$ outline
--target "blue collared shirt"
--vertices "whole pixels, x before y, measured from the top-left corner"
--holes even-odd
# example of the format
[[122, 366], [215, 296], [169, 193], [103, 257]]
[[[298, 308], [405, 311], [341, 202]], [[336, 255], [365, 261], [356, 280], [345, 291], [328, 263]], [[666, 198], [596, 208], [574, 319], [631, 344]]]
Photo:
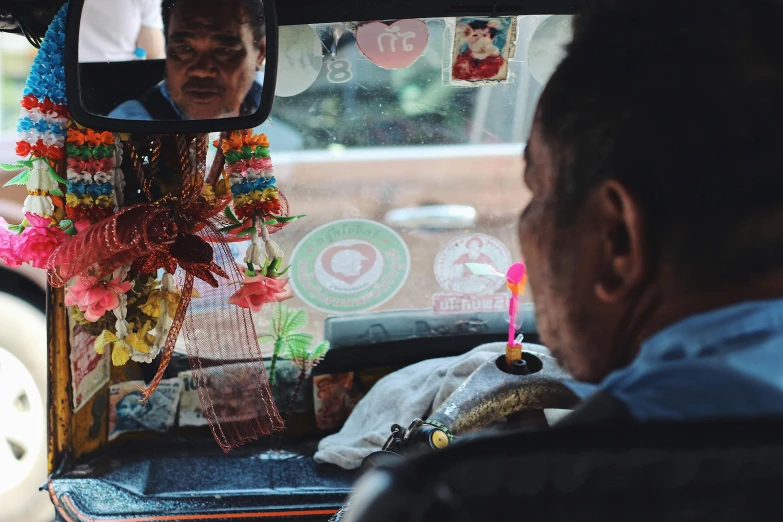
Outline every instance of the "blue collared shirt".
[[[138, 120], [151, 121], [152, 117], [142, 103], [136, 100], [129, 100], [116, 107], [107, 117], [127, 120]], [[173, 101], [170, 96], [164, 79], [155, 86], [160, 91], [163, 96], [170, 104], [180, 118], [184, 120], [184, 116]]]
[[600, 389], [621, 400], [639, 421], [676, 420], [783, 415], [783, 299], [747, 302], [690, 317], [664, 329], [643, 343], [636, 359], [627, 367], [611, 373], [598, 385], [571, 383], [572, 388], [582, 399]]
[[[108, 117], [113, 118], [127, 120], [137, 120], [150, 121], [153, 119], [150, 114], [141, 102], [137, 100], [129, 100], [119, 105], [109, 113]], [[173, 101], [167, 88], [166, 81], [162, 80], [155, 87], [159, 89], [164, 98], [169, 102], [181, 120], [185, 120], [184, 115]], [[263, 73], [257, 73], [255, 82], [248, 95], [260, 100], [261, 96], [263, 81]]]

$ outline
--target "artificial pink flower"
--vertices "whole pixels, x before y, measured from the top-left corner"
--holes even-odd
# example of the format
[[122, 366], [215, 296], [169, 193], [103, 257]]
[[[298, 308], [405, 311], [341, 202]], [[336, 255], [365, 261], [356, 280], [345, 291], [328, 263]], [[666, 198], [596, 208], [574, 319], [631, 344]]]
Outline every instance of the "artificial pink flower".
[[81, 232], [91, 226], [91, 222], [89, 220], [85, 219], [81, 219], [74, 222], [74, 226], [77, 232]]
[[240, 161], [235, 163], [226, 165], [225, 170], [227, 175], [235, 174], [242, 174], [246, 172], [247, 167], [246, 162]]
[[131, 289], [131, 282], [122, 282], [120, 277], [107, 282], [100, 281], [93, 277], [77, 278], [77, 282], [67, 288], [65, 298], [65, 306], [77, 306], [84, 314], [86, 321], [97, 322], [106, 312], [117, 309], [120, 304], [120, 297]]
[[101, 170], [101, 160], [97, 159], [93, 159], [85, 161], [85, 168], [84, 170], [90, 174], [94, 174]]
[[273, 168], [271, 158], [254, 158], [248, 162], [248, 167], [258, 170], [268, 170]]
[[15, 246], [15, 253], [17, 257], [37, 268], [46, 268], [50, 256], [57, 248], [67, 240], [68, 236], [54, 224], [52, 219], [36, 215], [28, 212], [26, 216], [29, 223], [20, 236]]
[[110, 173], [112, 172], [115, 166], [115, 161], [113, 156], [105, 158], [99, 160], [100, 165], [99, 172]]
[[250, 277], [246, 277], [242, 283], [242, 287], [229, 299], [229, 303], [234, 304], [243, 308], [248, 308], [255, 312], [259, 312], [264, 304], [276, 302], [281, 298], [285, 298], [287, 280], [271, 278], [261, 275]]
[[67, 158], [68, 169], [72, 170], [80, 174], [85, 168], [85, 162], [78, 158]]
[[18, 268], [23, 263], [23, 259], [17, 256], [16, 251], [16, 246], [20, 237], [17, 233], [8, 230], [8, 223], [0, 216], [0, 260], [6, 265], [11, 268]]

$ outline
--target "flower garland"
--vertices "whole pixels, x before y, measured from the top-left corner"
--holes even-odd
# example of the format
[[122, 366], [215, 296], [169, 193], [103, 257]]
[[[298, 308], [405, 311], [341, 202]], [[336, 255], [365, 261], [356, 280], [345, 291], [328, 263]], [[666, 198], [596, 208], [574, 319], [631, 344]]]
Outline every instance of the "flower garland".
[[[182, 332], [205, 416], [219, 445], [227, 451], [261, 435], [281, 430], [284, 426], [273, 400], [248, 308], [256, 311], [265, 303], [289, 297], [282, 252], [269, 234], [301, 216], [288, 216], [287, 202], [275, 185], [267, 137], [248, 131], [231, 132], [219, 145], [223, 151], [211, 172], [225, 171], [225, 183], [205, 182], [207, 143], [205, 135], [160, 136], [132, 141], [124, 135], [83, 128], [70, 119], [66, 104], [63, 59], [67, 2], [49, 27], [27, 81], [18, 127], [17, 163], [0, 167], [21, 172], [7, 184], [27, 187], [24, 222], [13, 226], [0, 219], [0, 261], [15, 268], [26, 262], [47, 270], [51, 286], [65, 289], [65, 302], [74, 321], [95, 337], [94, 350], [104, 355], [110, 349], [113, 365], [160, 360], [155, 376], [141, 392], [145, 402], [156, 389], [171, 360], [178, 337]], [[237, 389], [232, 378], [210, 365], [207, 379], [201, 358], [227, 353], [249, 353], [243, 365], [243, 386]], [[146, 201], [123, 207], [123, 143], [128, 147], [126, 156]], [[247, 236], [251, 238], [244, 281], [232, 259], [227, 242]], [[211, 313], [194, 317], [190, 300], [200, 297], [193, 287], [197, 279], [216, 289], [207, 296]], [[241, 393], [244, 415], [238, 420], [235, 409], [212, 399], [233, 392]], [[196, 335], [195, 321], [201, 329], [213, 330], [233, 325], [219, 336], [205, 343]]]
[[247, 266], [242, 286], [228, 301], [233, 304], [259, 313], [264, 304], [281, 301], [290, 296], [286, 294], [287, 280], [281, 278], [291, 267], [282, 268], [284, 254], [275, 241], [271, 240], [268, 226], [285, 224], [304, 216], [280, 216], [282, 208], [271, 161], [268, 138], [265, 134], [256, 135], [251, 130], [233, 132], [229, 137], [215, 142], [215, 146], [220, 146], [226, 158], [225, 172], [232, 192], [234, 213], [228, 208], [225, 214], [232, 224], [224, 228], [225, 232], [234, 233], [239, 237], [250, 235], [252, 239], [244, 260]]
[[66, 216], [75, 224], [80, 226], [97, 222], [112, 214], [117, 203], [114, 182], [117, 171], [115, 137], [111, 132], [97, 132], [87, 128], [84, 133], [77, 128], [69, 128], [67, 135], [67, 152], [68, 158], [67, 171]]
[[20, 225], [8, 225], [4, 220], [0, 220], [0, 261], [12, 267], [17, 267], [26, 262], [37, 268], [45, 268], [50, 254], [68, 238], [60, 229], [55, 207], [62, 207], [62, 192], [58, 184], [66, 182], [56, 172], [57, 165], [64, 157], [66, 128], [69, 117], [65, 96], [63, 50], [65, 42], [65, 21], [67, 10], [67, 3], [58, 13], [50, 25], [32, 66], [21, 103], [22, 108], [17, 129], [19, 137], [16, 147], [16, 154], [23, 158], [15, 164], [0, 165], [5, 170], [24, 170], [5, 185], [25, 185], [29, 194], [24, 201], [25, 219]]

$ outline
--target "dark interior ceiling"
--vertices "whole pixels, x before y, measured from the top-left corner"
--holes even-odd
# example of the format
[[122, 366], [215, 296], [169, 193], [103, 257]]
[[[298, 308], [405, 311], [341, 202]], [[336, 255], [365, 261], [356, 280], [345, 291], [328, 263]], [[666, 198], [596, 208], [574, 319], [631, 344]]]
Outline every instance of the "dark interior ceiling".
[[[466, 15], [559, 14], [573, 13], [580, 0], [374, 0], [277, 0], [279, 25], [291, 25], [345, 21], [383, 20], [406, 18], [444, 17]], [[24, 34], [21, 24], [31, 36], [42, 37], [55, 14], [63, 4], [64, 0], [0, 0], [0, 31]]]

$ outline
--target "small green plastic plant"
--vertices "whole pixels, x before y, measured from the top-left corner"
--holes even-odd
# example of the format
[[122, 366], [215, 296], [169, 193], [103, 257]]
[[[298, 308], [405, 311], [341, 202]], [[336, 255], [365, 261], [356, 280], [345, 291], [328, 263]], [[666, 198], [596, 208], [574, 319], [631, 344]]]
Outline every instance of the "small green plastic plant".
[[324, 357], [330, 348], [330, 342], [325, 340], [312, 349], [308, 346], [298, 345], [289, 345], [285, 357], [291, 360], [294, 365], [298, 368], [299, 372], [296, 385], [290, 400], [288, 412], [292, 411], [300, 391], [310, 370], [323, 360]]
[[313, 342], [313, 337], [300, 331], [308, 323], [308, 315], [305, 309], [292, 309], [283, 304], [277, 303], [272, 318], [272, 332], [259, 335], [259, 343], [273, 343], [273, 353], [269, 373], [270, 387], [275, 383], [277, 361], [281, 355], [289, 353], [301, 354], [308, 352]]

